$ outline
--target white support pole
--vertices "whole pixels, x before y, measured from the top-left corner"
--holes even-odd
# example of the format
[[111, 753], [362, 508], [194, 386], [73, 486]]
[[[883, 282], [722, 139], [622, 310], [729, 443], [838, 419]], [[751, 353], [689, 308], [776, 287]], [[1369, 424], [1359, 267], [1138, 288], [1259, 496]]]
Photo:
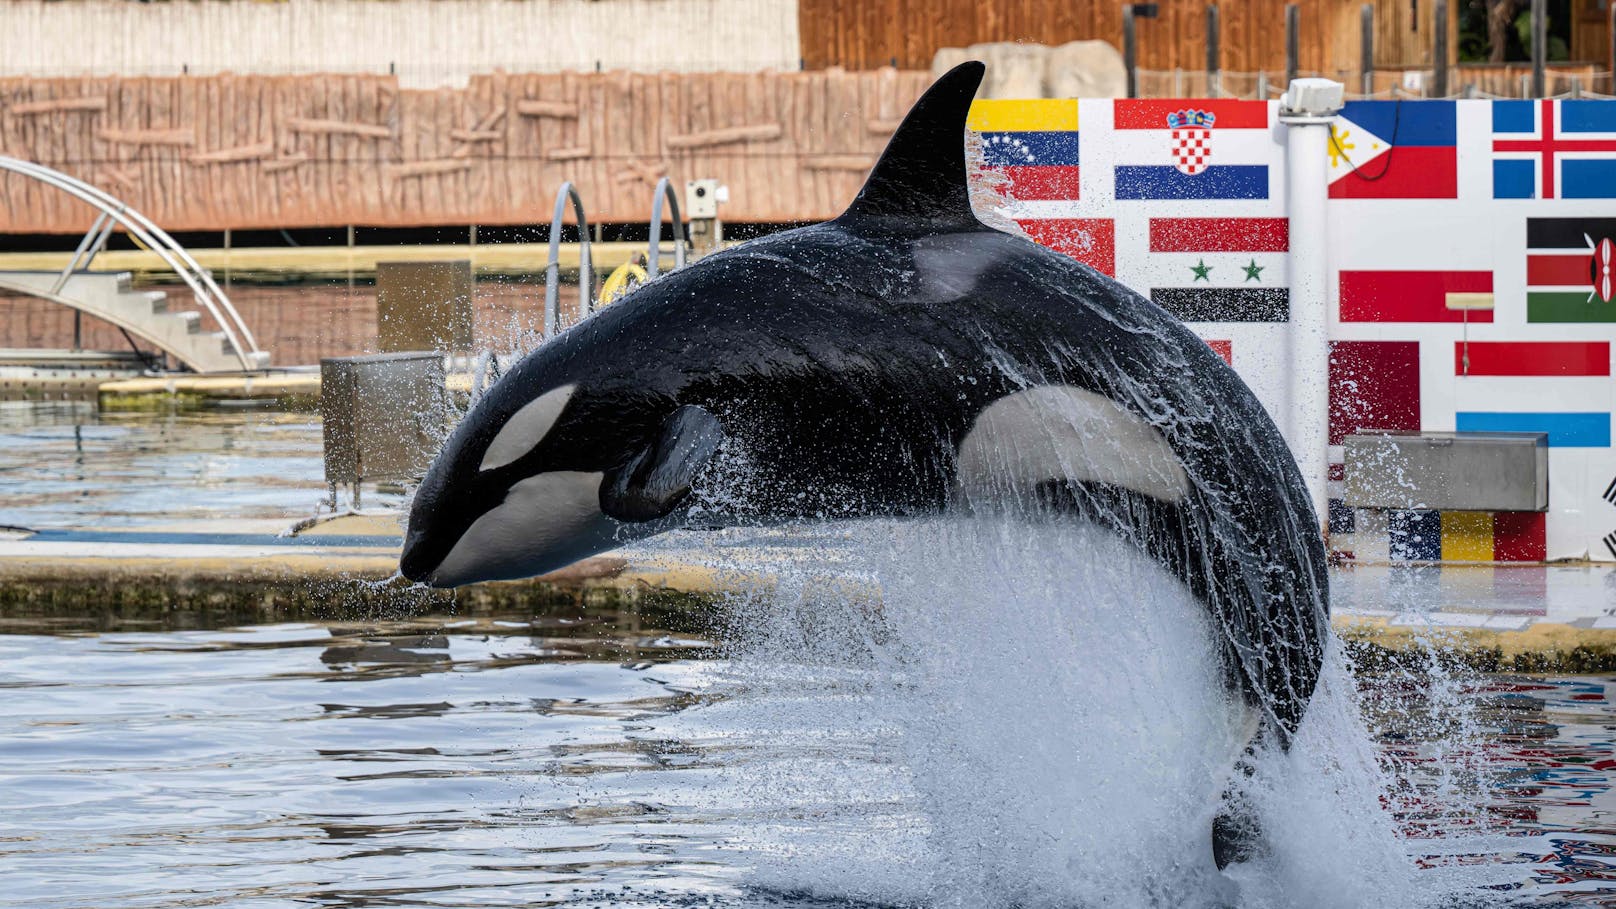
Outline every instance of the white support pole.
[[1287, 202], [1289, 222], [1290, 334], [1288, 366], [1290, 409], [1287, 434], [1321, 527], [1328, 521], [1327, 499], [1329, 386], [1328, 375], [1328, 238], [1326, 208], [1328, 193], [1328, 147], [1331, 125], [1344, 102], [1344, 86], [1330, 80], [1307, 78], [1292, 80], [1280, 104], [1279, 121], [1287, 127], [1286, 144]]

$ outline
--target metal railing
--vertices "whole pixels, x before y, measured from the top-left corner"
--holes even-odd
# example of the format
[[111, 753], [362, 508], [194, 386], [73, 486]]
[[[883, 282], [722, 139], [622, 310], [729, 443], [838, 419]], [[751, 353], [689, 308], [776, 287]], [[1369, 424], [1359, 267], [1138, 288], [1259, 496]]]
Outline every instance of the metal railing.
[[572, 205], [579, 231], [580, 255], [580, 318], [587, 316], [592, 310], [592, 293], [593, 273], [588, 223], [582, 201], [572, 182], [566, 180], [558, 190], [550, 230], [546, 282], [544, 324], [544, 336], [547, 341], [555, 335], [559, 327], [559, 254], [563, 221], [568, 200]]
[[653, 192], [652, 209], [649, 225], [649, 239], [647, 265], [647, 277], [654, 279], [660, 273], [660, 247], [663, 207], [664, 199], [668, 203], [675, 233], [674, 260], [674, 270], [683, 267], [686, 262], [686, 248], [690, 242], [689, 227], [682, 221], [677, 195], [667, 177], [662, 177], [658, 181]]
[[95, 207], [100, 213], [53, 287], [52, 293], [58, 293], [75, 272], [88, 270], [96, 255], [102, 250], [115, 224], [121, 226], [132, 238], [148, 247], [189, 289], [198, 303], [217, 323], [245, 371], [259, 369], [254, 355], [260, 352], [251, 331], [207, 270], [203, 269], [180, 244], [153, 222], [121, 200], [92, 185], [54, 169], [20, 159], [0, 155], [0, 169], [29, 177], [75, 197]]

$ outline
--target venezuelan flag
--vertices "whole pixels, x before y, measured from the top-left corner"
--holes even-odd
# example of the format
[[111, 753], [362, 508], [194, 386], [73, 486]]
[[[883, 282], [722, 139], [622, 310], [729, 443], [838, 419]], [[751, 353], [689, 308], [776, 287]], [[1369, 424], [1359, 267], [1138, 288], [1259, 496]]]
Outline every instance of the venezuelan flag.
[[981, 134], [985, 167], [1009, 178], [1005, 194], [1018, 201], [1080, 199], [1080, 169], [1078, 119], [1078, 102], [1074, 99], [1031, 99], [1027, 100], [978, 100], [972, 104], [967, 127]]

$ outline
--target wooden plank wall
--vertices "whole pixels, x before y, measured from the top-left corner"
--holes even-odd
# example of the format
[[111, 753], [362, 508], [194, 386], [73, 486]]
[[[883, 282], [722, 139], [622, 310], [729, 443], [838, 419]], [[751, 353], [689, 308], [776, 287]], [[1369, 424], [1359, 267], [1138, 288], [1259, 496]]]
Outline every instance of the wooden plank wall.
[[[556, 188], [567, 178], [576, 182], [594, 222], [633, 222], [647, 218], [655, 179], [717, 177], [731, 188], [725, 218], [732, 221], [788, 221], [830, 218], [845, 208], [902, 114], [930, 81], [926, 73], [884, 70], [735, 74], [580, 73], [475, 76], [465, 89], [408, 90], [386, 76], [239, 76], [0, 80], [0, 154], [38, 161], [105, 188], [171, 231], [301, 226], [549, 223]], [[63, 194], [13, 174], [0, 179], [0, 232], [77, 232], [88, 228], [92, 212]]]
[[[853, 70], [893, 64], [901, 68], [929, 69], [936, 49], [999, 41], [1022, 41], [1049, 44], [1100, 38], [1122, 47], [1121, 2], [1051, 3], [1046, 0], [798, 0], [804, 63], [809, 69], [840, 65]], [[1244, 0], [1220, 3], [1224, 70], [1285, 69], [1285, 0]], [[1144, 69], [1205, 68], [1205, 0], [1162, 0], [1158, 19], [1138, 21], [1139, 66]], [[1337, 0], [1301, 0], [1301, 67], [1306, 70], [1328, 71], [1357, 64], [1359, 4]]]

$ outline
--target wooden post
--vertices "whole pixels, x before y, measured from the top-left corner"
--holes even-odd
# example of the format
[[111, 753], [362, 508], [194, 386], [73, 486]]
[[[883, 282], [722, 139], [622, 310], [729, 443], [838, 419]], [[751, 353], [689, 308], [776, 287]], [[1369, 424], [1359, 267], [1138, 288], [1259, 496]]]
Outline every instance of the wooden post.
[[1220, 57], [1219, 8], [1215, 3], [1206, 8], [1206, 31], [1207, 53], [1206, 58], [1207, 80], [1207, 92], [1209, 97], [1217, 97], [1221, 94]]
[[1360, 7], [1361, 77], [1361, 93], [1367, 96], [1373, 95], [1374, 91], [1374, 4], [1366, 3]]
[[1546, 0], [1532, 0], [1531, 6], [1532, 66], [1532, 97], [1542, 98], [1547, 96], [1546, 75], [1546, 54], [1547, 42], [1546, 27], [1547, 21]]
[[1300, 10], [1299, 4], [1293, 3], [1286, 5], [1286, 82], [1287, 86], [1297, 78], [1299, 69], [1299, 44]]
[[1448, 98], [1449, 53], [1448, 36], [1450, 23], [1447, 0], [1434, 0], [1433, 9], [1435, 28], [1433, 39], [1433, 77], [1430, 95], [1437, 98]]

